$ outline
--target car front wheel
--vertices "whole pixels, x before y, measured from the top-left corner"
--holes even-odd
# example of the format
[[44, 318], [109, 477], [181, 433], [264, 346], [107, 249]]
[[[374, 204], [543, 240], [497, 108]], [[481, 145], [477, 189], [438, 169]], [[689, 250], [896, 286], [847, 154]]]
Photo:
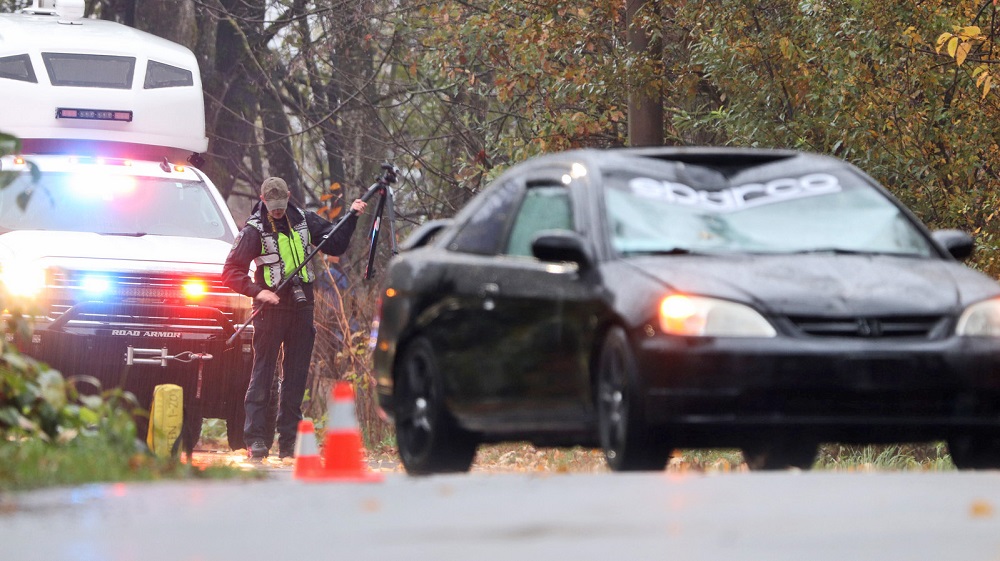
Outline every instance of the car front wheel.
[[966, 435], [953, 437], [948, 440], [949, 452], [956, 467], [961, 470], [974, 469], [993, 469], [1000, 468], [1000, 438], [985, 436], [976, 436]]
[[473, 435], [460, 428], [445, 408], [442, 384], [436, 356], [429, 341], [420, 337], [407, 345], [397, 364], [395, 375], [394, 418], [399, 455], [408, 474], [417, 475], [452, 472], [466, 472], [471, 468], [476, 452], [477, 444]]
[[621, 327], [612, 327], [606, 335], [599, 354], [597, 370], [597, 397], [598, 425], [600, 440], [608, 465], [614, 471], [655, 471], [664, 469], [672, 451], [664, 432], [648, 425], [642, 407], [637, 364], [626, 334]]

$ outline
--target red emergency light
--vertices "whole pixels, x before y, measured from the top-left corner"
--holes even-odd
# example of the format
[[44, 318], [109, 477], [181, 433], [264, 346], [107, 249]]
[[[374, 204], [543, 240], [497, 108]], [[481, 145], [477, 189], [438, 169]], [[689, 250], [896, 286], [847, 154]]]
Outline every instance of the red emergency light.
[[93, 109], [71, 108], [56, 108], [56, 119], [63, 119], [101, 120], [129, 122], [133, 121], [133, 112], [129, 110], [107, 110]]

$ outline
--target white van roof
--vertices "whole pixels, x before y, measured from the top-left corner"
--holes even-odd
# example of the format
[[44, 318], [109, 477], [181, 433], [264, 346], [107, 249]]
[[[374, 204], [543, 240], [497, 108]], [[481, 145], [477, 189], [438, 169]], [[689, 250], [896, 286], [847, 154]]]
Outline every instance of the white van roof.
[[186, 47], [118, 23], [93, 19], [20, 13], [0, 15], [0, 130], [22, 139], [24, 153], [85, 152], [141, 158], [148, 153], [158, 159], [168, 154], [173, 157], [206, 151], [204, 97], [197, 59]]

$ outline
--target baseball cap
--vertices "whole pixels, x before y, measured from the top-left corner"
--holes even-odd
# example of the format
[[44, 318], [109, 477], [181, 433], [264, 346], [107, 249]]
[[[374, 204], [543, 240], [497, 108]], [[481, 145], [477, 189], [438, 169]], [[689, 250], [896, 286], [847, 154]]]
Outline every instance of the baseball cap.
[[288, 190], [286, 182], [282, 179], [278, 177], [268, 177], [262, 182], [261, 189], [261, 196], [269, 210], [283, 210], [287, 208], [288, 198]]

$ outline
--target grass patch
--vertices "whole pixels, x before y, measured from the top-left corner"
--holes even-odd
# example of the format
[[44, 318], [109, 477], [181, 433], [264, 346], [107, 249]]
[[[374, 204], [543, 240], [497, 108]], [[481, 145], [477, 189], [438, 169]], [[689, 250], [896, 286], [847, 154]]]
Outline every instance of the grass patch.
[[124, 482], [187, 479], [225, 479], [239, 477], [255, 477], [254, 473], [227, 466], [194, 467], [181, 461], [179, 457], [161, 458], [152, 455], [138, 442], [130, 449], [123, 447], [121, 443], [98, 436], [77, 437], [69, 442], [55, 444], [30, 438], [19, 442], [9, 441], [0, 443], [0, 492], [105, 482]]
[[942, 442], [910, 444], [876, 445], [861, 446], [857, 445], [828, 444], [821, 447], [813, 470], [849, 471], [947, 471], [956, 469], [948, 451], [946, 443]]
[[[914, 444], [866, 445], [826, 444], [820, 447], [812, 471], [875, 472], [880, 471], [947, 471], [956, 470], [944, 442]], [[568, 473], [583, 472], [610, 472], [601, 450], [581, 447], [565, 448], [539, 448], [523, 441], [479, 446], [471, 471], [517, 472], [530, 471]], [[715, 473], [750, 472], [739, 449], [679, 449], [674, 451], [666, 469], [670, 472]], [[387, 463], [398, 463], [398, 455], [393, 445], [384, 444], [368, 451], [369, 457]], [[404, 471], [400, 465], [397, 471]]]

